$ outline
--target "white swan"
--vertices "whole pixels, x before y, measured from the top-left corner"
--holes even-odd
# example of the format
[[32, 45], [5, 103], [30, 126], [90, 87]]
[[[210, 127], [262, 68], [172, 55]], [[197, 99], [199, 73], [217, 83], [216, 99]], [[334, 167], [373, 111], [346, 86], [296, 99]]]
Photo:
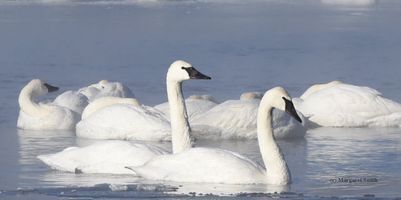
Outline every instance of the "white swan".
[[116, 97], [133, 98], [135, 97], [134, 93], [127, 87], [123, 84], [119, 82], [111, 82], [107, 80], [102, 80], [98, 82], [98, 83], [90, 85], [90, 86], [79, 89], [78, 92], [85, 95], [89, 100], [91, 102], [97, 99], [98, 98], [110, 96]]
[[[169, 153], [168, 152], [154, 146], [143, 144], [131, 144], [125, 141], [107, 141], [81, 148], [75, 147], [68, 148], [59, 153], [39, 156], [38, 158], [48, 165], [55, 169], [73, 172], [94, 173], [127, 173], [125, 166], [138, 165], [142, 164], [157, 155]], [[169, 103], [171, 108], [171, 130], [168, 131], [172, 138], [172, 153], [178, 153], [186, 150], [191, 147], [190, 130], [187, 119], [186, 111], [181, 86], [183, 81], [191, 79], [210, 79], [210, 77], [204, 75], [199, 72], [188, 63], [184, 61], [175, 61], [170, 67], [167, 74], [167, 90]], [[136, 123], [140, 118], [153, 117], [150, 113], [145, 113], [144, 108], [136, 108], [139, 106], [119, 104], [121, 105], [112, 105], [90, 115], [88, 119], [91, 119], [93, 115], [100, 115], [98, 112], [108, 120], [123, 120], [127, 123]], [[120, 116], [110, 116], [106, 113], [119, 108], [124, 113]], [[143, 134], [143, 138], [148, 139], [145, 132], [138, 132], [136, 133], [129, 133], [138, 135]], [[135, 124], [139, 126], [152, 126], [155, 124]], [[128, 121], [126, 113], [137, 118], [132, 118], [128, 116]]]
[[236, 153], [227, 150], [207, 148], [193, 148], [178, 154], [167, 155], [163, 155], [155, 157], [142, 166], [126, 167], [132, 169], [136, 174], [148, 179], [183, 182], [200, 182], [217, 183], [240, 184], [246, 184], [265, 183], [279, 185], [285, 185], [291, 182], [290, 172], [277, 144], [274, 139], [272, 127], [272, 112], [273, 108], [286, 111], [293, 116], [296, 120], [301, 121], [295, 110], [290, 98], [286, 91], [280, 87], [276, 87], [266, 92], [262, 99], [258, 110], [257, 125], [258, 138], [260, 151], [267, 171], [263, 167], [252, 161]]
[[338, 81], [334, 81], [329, 83], [315, 85], [311, 87], [298, 99], [294, 99], [294, 103], [298, 110], [304, 114], [310, 121], [320, 126], [345, 127], [388, 127], [390, 126], [399, 127], [401, 123], [401, 104], [386, 98], [382, 96], [380, 92], [371, 88], [358, 86], [347, 84]]
[[79, 119], [79, 114], [67, 108], [57, 105], [53, 103], [36, 102], [35, 98], [46, 94], [49, 92], [57, 91], [58, 88], [50, 85], [38, 79], [32, 80], [21, 90], [18, 101], [19, 102], [20, 110], [18, 119], [17, 123], [17, 127], [21, 129], [36, 130], [63, 130], [74, 129], [76, 123]]
[[[217, 105], [217, 102], [212, 96], [208, 95], [190, 95], [185, 101], [188, 117], [190, 119], [207, 111]], [[161, 104], [154, 106], [154, 108], [159, 110], [164, 113], [167, 119], [169, 119], [170, 114], [168, 101], [166, 102]]]
[[106, 80], [102, 80], [97, 83], [92, 84], [86, 87], [81, 88], [76, 91], [67, 91], [61, 94], [54, 99], [54, 104], [56, 104], [70, 109], [78, 113], [82, 113], [86, 106], [91, 102], [99, 98], [106, 97], [128, 97], [133, 98], [134, 96], [130, 89], [119, 82], [110, 82]]
[[[239, 100], [228, 100], [212, 108], [206, 112], [193, 118], [190, 118], [191, 125], [193, 130], [193, 136], [197, 138], [208, 138], [217, 139], [221, 138], [226, 139], [257, 139], [256, 127], [257, 111], [260, 102], [261, 94], [257, 92], [248, 92], [242, 94]], [[284, 112], [275, 109], [273, 117], [273, 124], [275, 139], [303, 138], [306, 132], [306, 128], [301, 124], [296, 121]]]

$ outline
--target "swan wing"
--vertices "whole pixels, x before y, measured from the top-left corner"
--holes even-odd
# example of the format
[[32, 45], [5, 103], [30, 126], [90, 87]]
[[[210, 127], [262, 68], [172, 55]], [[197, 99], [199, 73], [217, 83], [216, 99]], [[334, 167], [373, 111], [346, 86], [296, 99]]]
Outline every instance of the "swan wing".
[[104, 108], [94, 113], [87, 118], [81, 121], [77, 125], [76, 130], [79, 137], [102, 139], [115, 139], [138, 140], [150, 140], [154, 141], [167, 140], [171, 139], [171, 130], [169, 122], [163, 117], [161, 113], [154, 109], [144, 106], [137, 106], [122, 104], [116, 104]]
[[53, 104], [67, 108], [80, 114], [82, 113], [85, 108], [88, 104], [88, 98], [84, 95], [80, 93], [72, 91], [67, 91], [58, 96], [56, 98], [53, 102]]
[[84, 147], [69, 147], [60, 152], [52, 154], [38, 156], [39, 159], [52, 168], [58, 170], [71, 172], [90, 173], [101, 173], [124, 174], [133, 174], [124, 167], [128, 165], [133, 166], [142, 165], [153, 157], [167, 153], [166, 151], [158, 147], [140, 143], [130, 143], [126, 141], [103, 141]]
[[244, 184], [265, 183], [265, 169], [254, 162], [240, 155], [230, 151], [220, 149], [200, 148], [193, 148], [189, 150], [178, 154], [163, 155], [156, 157], [146, 163], [142, 166], [130, 166], [128, 167], [138, 175], [148, 179], [182, 182], [195, 182], [237, 184]]

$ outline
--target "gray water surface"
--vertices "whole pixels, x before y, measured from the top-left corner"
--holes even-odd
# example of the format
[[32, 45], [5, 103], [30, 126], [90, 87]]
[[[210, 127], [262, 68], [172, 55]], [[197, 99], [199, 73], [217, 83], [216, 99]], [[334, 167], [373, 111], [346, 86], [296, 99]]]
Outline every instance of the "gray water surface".
[[[304, 140], [279, 142], [292, 174], [293, 183], [287, 187], [264, 185], [222, 185], [158, 182], [118, 175], [73, 174], [51, 170], [35, 157], [40, 154], [57, 152], [69, 146], [85, 146], [97, 141], [76, 138], [74, 132], [37, 132], [17, 130], [15, 126], [18, 114], [17, 97], [21, 88], [32, 78], [40, 78], [65, 90], [74, 89], [105, 79], [122, 82], [131, 88], [140, 101], [148, 106], [166, 101], [164, 78], [169, 64], [176, 59], [188, 60], [202, 72], [212, 77], [211, 81], [189, 81], [184, 84], [184, 92], [186, 96], [193, 94], [211, 94], [218, 100], [237, 99], [243, 91], [263, 91], [278, 85], [286, 87], [293, 97], [299, 96], [310, 84], [339, 80], [358, 85], [365, 85], [377, 89], [388, 97], [401, 103], [401, 2], [393, 0], [377, 1], [362, 5], [330, 4], [315, 0], [293, 1], [253, 1], [245, 3], [238, 1], [156, 1], [151, 3], [138, 1], [99, 1], [67, 0], [56, 4], [45, 1], [29, 1], [18, 0], [0, 2], [0, 159], [0, 198], [10, 199], [95, 198], [177, 198], [208, 194], [240, 197], [303, 198], [337, 197], [342, 198], [401, 197], [401, 129], [359, 129], [321, 128], [309, 130]], [[197, 141], [197, 146], [218, 147], [238, 152], [260, 162], [260, 156], [256, 141], [205, 141]], [[170, 143], [156, 143], [166, 149], [170, 148]]]

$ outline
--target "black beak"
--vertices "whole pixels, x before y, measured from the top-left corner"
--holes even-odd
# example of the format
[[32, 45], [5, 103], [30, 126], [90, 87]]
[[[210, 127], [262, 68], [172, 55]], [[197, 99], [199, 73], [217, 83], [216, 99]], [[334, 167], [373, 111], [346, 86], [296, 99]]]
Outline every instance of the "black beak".
[[293, 117], [299, 122], [302, 123], [302, 121], [300, 117], [298, 115], [294, 107], [293, 102], [283, 97], [282, 98], [285, 102], [285, 111]]
[[183, 66], [183, 70], [184, 68], [187, 72], [191, 80], [192, 79], [210, 79], [212, 78], [208, 76], [203, 74], [197, 70], [193, 67], [185, 68]]
[[50, 92], [58, 91], [60, 89], [57, 87], [53, 86], [46, 83], [44, 83], [45, 87], [49, 90], [47, 91]]

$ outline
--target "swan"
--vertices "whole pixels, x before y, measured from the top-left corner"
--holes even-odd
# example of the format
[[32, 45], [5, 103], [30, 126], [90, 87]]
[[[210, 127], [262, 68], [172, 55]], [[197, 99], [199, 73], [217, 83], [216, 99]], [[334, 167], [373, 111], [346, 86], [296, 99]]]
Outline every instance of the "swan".
[[270, 90], [265, 93], [258, 108], [257, 125], [257, 130], [259, 146], [266, 169], [249, 159], [234, 152], [213, 148], [192, 148], [177, 154], [163, 155], [155, 157], [141, 166], [127, 167], [132, 170], [138, 175], [147, 179], [182, 182], [198, 182], [236, 184], [254, 184], [263, 183], [279, 185], [285, 185], [291, 182], [290, 172], [279, 148], [274, 139], [272, 125], [272, 112], [273, 108], [285, 111], [295, 118], [297, 121], [301, 122], [301, 118], [297, 114], [290, 97], [283, 87], [277, 87]]
[[311, 122], [319, 126], [342, 127], [400, 127], [401, 121], [401, 104], [386, 98], [382, 96], [382, 94], [376, 90], [368, 87], [359, 86], [343, 83], [339, 81], [335, 81], [325, 84], [318, 84], [311, 87], [298, 99], [294, 99], [294, 103], [298, 110], [304, 114]]
[[[216, 100], [210, 95], [190, 95], [185, 101], [188, 117], [190, 119], [205, 112], [209, 110], [218, 104]], [[164, 113], [167, 119], [169, 119], [170, 112], [169, 110], [169, 106], [168, 102], [164, 102], [166, 103], [159, 104], [155, 106], [154, 107], [154, 108], [159, 110]]]
[[41, 80], [37, 79], [32, 79], [21, 91], [18, 100], [20, 110], [17, 123], [17, 127], [20, 129], [35, 130], [65, 130], [74, 129], [76, 124], [79, 120], [79, 114], [67, 108], [63, 107], [51, 102], [46, 103], [44, 102], [37, 102], [35, 98], [42, 96], [50, 92], [57, 91], [59, 88], [53, 86], [48, 84]]
[[75, 91], [71, 90], [65, 92], [56, 97], [54, 104], [68, 108], [80, 114], [81, 114], [88, 104], [94, 101], [99, 98], [106, 97], [128, 97], [133, 98], [134, 96], [130, 89], [119, 82], [110, 82], [107, 80], [102, 80], [97, 83], [93, 84], [86, 87], [81, 88]]
[[98, 82], [98, 83], [90, 85], [87, 87], [81, 88], [77, 91], [85, 96], [89, 99], [90, 103], [98, 98], [110, 96], [117, 97], [123, 97], [134, 98], [135, 96], [133, 92], [127, 87], [123, 84], [119, 82], [111, 82], [107, 80], [102, 80]]
[[[39, 159], [52, 168], [60, 170], [72, 172], [95, 173], [132, 173], [124, 167], [134, 165], [132, 166], [140, 165], [144, 163], [155, 156], [170, 153], [155, 146], [139, 143], [132, 144], [126, 141], [103, 141], [100, 143], [91, 145], [84, 147], [70, 147], [58, 153], [38, 156]], [[192, 146], [190, 135], [190, 130], [187, 118], [186, 110], [182, 92], [182, 82], [191, 79], [209, 79], [211, 78], [199, 72], [190, 64], [181, 60], [172, 63], [167, 73], [167, 78], [166, 78], [168, 99], [171, 109], [170, 117], [171, 128], [168, 132], [172, 138], [172, 153], [179, 153], [188, 149]], [[101, 111], [112, 111], [107, 108], [115, 109], [124, 107], [127, 112], [123, 114], [136, 113], [136, 118], [145, 117], [154, 117], [149, 113], [143, 116], [140, 110], [146, 110], [138, 106], [118, 104], [107, 107], [90, 115], [87, 119], [90, 119], [100, 111], [107, 118], [107, 113]], [[144, 126], [148, 124], [137, 124], [138, 119], [134, 118], [128, 118], [133, 121], [126, 120], [123, 122]], [[124, 120], [128, 115], [122, 115], [115, 118], [115, 120]], [[143, 132], [131, 133], [134, 134], [143, 134], [145, 138], [148, 133]], [[105, 120], [112, 120], [114, 116], [110, 116]], [[147, 126], [152, 126], [155, 124], [151, 124]], [[135, 114], [130, 115], [135, 116]]]
[[[247, 92], [240, 95], [240, 100], [228, 100], [214, 107], [202, 114], [196, 116], [190, 119], [191, 124], [193, 131], [193, 136], [197, 138], [218, 139], [257, 139], [256, 126], [257, 112], [260, 101], [262, 95], [257, 92]], [[283, 139], [302, 138], [306, 133], [306, 128], [301, 124], [296, 121], [284, 112], [278, 110], [274, 110], [273, 121], [274, 134], [276, 139]], [[301, 114], [299, 115], [303, 118]]]

